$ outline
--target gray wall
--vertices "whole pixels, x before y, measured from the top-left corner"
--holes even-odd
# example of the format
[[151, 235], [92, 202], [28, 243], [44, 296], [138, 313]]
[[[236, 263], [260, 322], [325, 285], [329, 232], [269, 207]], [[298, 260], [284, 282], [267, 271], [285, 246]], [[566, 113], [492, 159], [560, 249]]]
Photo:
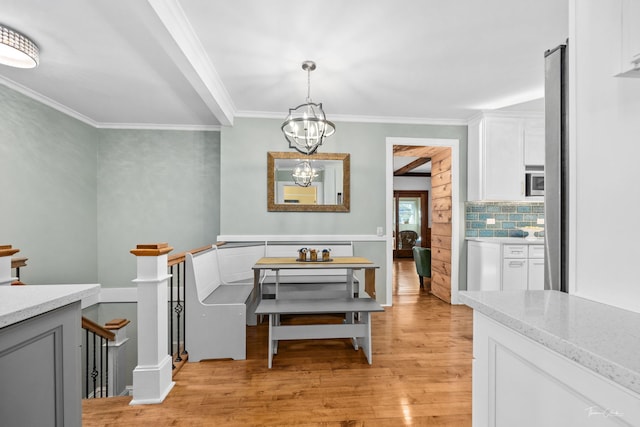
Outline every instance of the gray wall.
[[[233, 127], [223, 127], [222, 132], [221, 155], [221, 196], [220, 229], [222, 234], [375, 234], [377, 226], [385, 226], [385, 146], [387, 137], [443, 138], [458, 139], [460, 143], [460, 201], [466, 200], [467, 138], [467, 126], [413, 125], [338, 122], [336, 133], [319, 148], [319, 152], [336, 153], [349, 153], [351, 157], [351, 211], [347, 213], [266, 212], [266, 156], [268, 151], [291, 151], [280, 130], [281, 120], [237, 118]], [[385, 244], [375, 242], [358, 244], [356, 249], [360, 255], [371, 257], [374, 261], [384, 266], [385, 258]], [[382, 267], [376, 275], [378, 284], [386, 275], [386, 269]], [[464, 228], [464, 222], [460, 220], [460, 226]], [[466, 276], [461, 273], [461, 280]]]
[[136, 277], [136, 258], [128, 252], [139, 243], [168, 242], [176, 253], [213, 243], [219, 231], [219, 213], [220, 191], [219, 173], [220, 165], [220, 134], [215, 132], [134, 130], [101, 130], [99, 134], [98, 153], [97, 225], [98, 247], [98, 279], [103, 286], [130, 286], [132, 279]]
[[70, 283], [100, 283], [104, 286], [132, 286], [131, 280], [135, 278], [135, 258], [128, 252], [138, 243], [168, 241], [177, 252], [212, 243], [219, 232], [220, 170], [220, 132], [96, 129], [10, 89], [0, 85], [0, 192], [2, 199], [0, 214], [0, 244], [10, 244], [20, 249], [19, 255], [29, 258], [27, 267], [21, 269], [21, 278], [29, 284]]
[[55, 283], [95, 283], [97, 279], [97, 215], [96, 198], [97, 178], [96, 174], [97, 162], [96, 129], [5, 87], [0, 85], [0, 193], [2, 200], [0, 207], [0, 244], [10, 244], [21, 250], [16, 256], [28, 257], [28, 266], [22, 269], [21, 278], [26, 283], [34, 284]]

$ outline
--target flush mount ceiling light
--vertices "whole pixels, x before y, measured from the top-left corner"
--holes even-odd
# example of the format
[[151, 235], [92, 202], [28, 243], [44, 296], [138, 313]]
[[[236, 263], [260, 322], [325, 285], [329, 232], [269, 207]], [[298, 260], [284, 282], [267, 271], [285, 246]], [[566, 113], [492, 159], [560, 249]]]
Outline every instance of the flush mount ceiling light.
[[35, 68], [39, 63], [39, 50], [36, 44], [28, 38], [20, 33], [12, 29], [0, 24], [0, 63], [10, 66], [20, 68]]
[[313, 154], [323, 142], [325, 138], [332, 135], [335, 131], [335, 126], [332, 122], [328, 121], [322, 108], [322, 103], [313, 103], [310, 96], [310, 72], [316, 69], [316, 64], [312, 61], [304, 61], [301, 68], [307, 72], [308, 78], [308, 88], [306, 101], [307, 102], [289, 110], [289, 115], [281, 127], [290, 148], [294, 148], [298, 151], [305, 154]]
[[292, 177], [296, 185], [303, 187], [307, 187], [311, 185], [313, 181], [318, 175], [315, 169], [311, 165], [309, 161], [305, 160], [297, 164], [292, 174]]

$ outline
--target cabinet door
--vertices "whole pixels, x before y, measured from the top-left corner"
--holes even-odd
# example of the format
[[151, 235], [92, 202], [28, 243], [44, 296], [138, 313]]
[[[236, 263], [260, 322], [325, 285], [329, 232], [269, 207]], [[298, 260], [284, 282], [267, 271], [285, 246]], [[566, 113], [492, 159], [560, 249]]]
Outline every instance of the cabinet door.
[[527, 290], [528, 270], [528, 259], [503, 259], [502, 290]]
[[474, 291], [500, 290], [500, 271], [501, 263], [500, 244], [469, 241], [468, 244], [467, 269], [467, 287], [469, 291]]
[[524, 177], [522, 120], [510, 118], [486, 118], [484, 133], [484, 169], [483, 174], [484, 182], [483, 200], [524, 200]]
[[528, 290], [544, 290], [544, 259], [537, 258], [539, 259], [528, 259]]
[[544, 119], [526, 119], [524, 127], [524, 162], [525, 166], [544, 166], [545, 162], [545, 134]]

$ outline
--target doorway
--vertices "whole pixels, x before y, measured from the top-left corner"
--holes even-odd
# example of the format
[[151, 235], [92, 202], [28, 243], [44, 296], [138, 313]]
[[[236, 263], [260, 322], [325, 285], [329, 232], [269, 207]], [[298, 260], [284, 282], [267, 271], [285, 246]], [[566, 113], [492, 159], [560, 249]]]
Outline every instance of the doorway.
[[[459, 183], [459, 141], [454, 139], [406, 138], [389, 137], [386, 141], [386, 198], [387, 202], [386, 215], [386, 228], [394, 231], [393, 174], [393, 162], [394, 154], [412, 156], [419, 151], [421, 157], [430, 157], [432, 161], [431, 198], [431, 219], [432, 293], [444, 301], [456, 304], [459, 285], [460, 228]], [[393, 262], [394, 240], [391, 232], [387, 239], [387, 283], [393, 283]], [[387, 301], [392, 301], [391, 286], [387, 286]]]
[[429, 191], [418, 191], [394, 190], [394, 214], [393, 216], [394, 258], [412, 258], [412, 246], [430, 247], [431, 243], [429, 223], [428, 197]]

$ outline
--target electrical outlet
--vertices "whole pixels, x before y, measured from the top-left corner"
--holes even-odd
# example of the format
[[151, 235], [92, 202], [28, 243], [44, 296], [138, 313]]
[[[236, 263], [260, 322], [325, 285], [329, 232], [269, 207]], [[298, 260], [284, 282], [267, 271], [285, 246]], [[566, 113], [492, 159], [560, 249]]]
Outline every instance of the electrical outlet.
[[544, 218], [537, 218], [537, 225], [544, 225]]
[[495, 218], [487, 218], [486, 220], [486, 224], [489, 225], [495, 225]]

